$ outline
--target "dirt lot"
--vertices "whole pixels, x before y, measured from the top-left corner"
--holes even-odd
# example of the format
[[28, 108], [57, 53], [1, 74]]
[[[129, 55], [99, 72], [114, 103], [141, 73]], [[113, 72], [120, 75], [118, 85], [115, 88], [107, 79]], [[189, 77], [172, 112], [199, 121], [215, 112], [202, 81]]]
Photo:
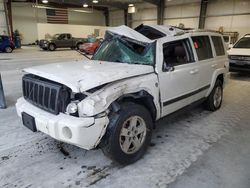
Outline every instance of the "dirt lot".
[[[153, 135], [152, 143], [143, 159], [130, 166], [119, 166], [104, 156], [101, 150], [88, 151], [69, 145], [60, 143], [41, 133], [33, 133], [23, 126], [15, 111], [15, 102], [21, 95], [21, 68], [49, 63], [73, 61], [84, 61], [83, 57], [75, 51], [63, 50], [52, 52], [45, 52], [33, 47], [27, 47], [21, 50], [17, 50], [12, 54], [0, 54], [0, 71], [2, 76], [8, 108], [0, 111], [0, 187], [8, 188], [17, 187], [105, 187], [113, 188], [122, 187], [140, 187], [144, 188], [163, 187], [198, 187], [219, 187], [246, 188], [250, 186], [250, 144], [250, 129], [249, 124], [250, 116], [250, 76], [245, 75], [233, 74], [224, 94], [224, 102], [221, 109], [214, 113], [203, 110], [202, 107], [198, 107], [187, 113], [179, 116], [171, 120], [166, 118], [159, 121]], [[217, 158], [233, 161], [225, 164], [229, 166], [238, 158], [242, 158], [237, 164], [236, 169], [229, 168], [234, 172], [222, 171], [214, 177], [212, 171], [217, 168], [222, 169], [227, 168]], [[225, 147], [236, 152], [232, 155], [226, 151], [215, 157], [219, 151], [224, 151]], [[244, 140], [230, 140], [231, 136], [240, 136], [244, 134]], [[196, 169], [206, 169], [202, 177], [198, 177], [200, 173]], [[217, 147], [223, 138], [225, 146]], [[203, 163], [201, 159], [209, 159], [211, 163]], [[192, 177], [192, 172], [196, 172], [197, 177]], [[198, 184], [200, 180], [203, 184]]]

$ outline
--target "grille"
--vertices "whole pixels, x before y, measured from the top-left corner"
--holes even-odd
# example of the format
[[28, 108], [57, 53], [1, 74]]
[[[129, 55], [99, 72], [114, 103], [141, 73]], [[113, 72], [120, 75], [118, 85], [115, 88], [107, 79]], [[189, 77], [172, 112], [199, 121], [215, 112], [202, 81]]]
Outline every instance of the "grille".
[[245, 61], [250, 61], [250, 56], [241, 56], [234, 55], [230, 56], [230, 59], [234, 60]]
[[69, 103], [70, 99], [70, 90], [61, 84], [36, 76], [35, 76], [31, 74], [28, 74], [23, 76], [22, 85], [23, 83], [23, 95], [26, 100], [36, 106], [42, 109], [57, 115], [61, 112], [65, 112], [66, 108]]

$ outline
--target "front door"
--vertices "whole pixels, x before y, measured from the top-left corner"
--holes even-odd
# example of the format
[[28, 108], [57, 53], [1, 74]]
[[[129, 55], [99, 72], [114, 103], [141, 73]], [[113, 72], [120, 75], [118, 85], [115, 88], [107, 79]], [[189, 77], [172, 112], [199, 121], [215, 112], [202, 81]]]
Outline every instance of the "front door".
[[193, 48], [188, 37], [180, 40], [171, 41], [164, 43], [162, 47], [163, 53], [163, 65], [162, 72], [159, 73], [160, 92], [161, 98], [162, 112], [162, 116], [169, 114], [195, 101], [193, 97], [196, 93], [197, 88], [199, 79], [199, 69], [195, 60], [193, 52]]

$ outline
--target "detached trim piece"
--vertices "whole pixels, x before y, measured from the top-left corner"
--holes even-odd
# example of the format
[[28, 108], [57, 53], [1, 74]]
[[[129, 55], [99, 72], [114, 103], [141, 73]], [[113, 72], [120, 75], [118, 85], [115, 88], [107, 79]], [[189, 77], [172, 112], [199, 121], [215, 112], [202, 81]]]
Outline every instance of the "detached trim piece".
[[210, 85], [206, 85], [208, 86], [205, 86], [192, 92], [181, 96], [170, 100], [168, 101], [163, 102], [163, 106], [166, 106], [179, 101], [189, 97], [196, 94], [201, 92], [205, 90], [210, 88]]

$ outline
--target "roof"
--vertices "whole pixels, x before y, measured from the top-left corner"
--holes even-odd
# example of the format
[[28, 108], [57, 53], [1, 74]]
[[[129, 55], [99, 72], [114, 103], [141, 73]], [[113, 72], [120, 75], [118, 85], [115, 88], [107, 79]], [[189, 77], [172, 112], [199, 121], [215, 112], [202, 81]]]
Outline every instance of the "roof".
[[172, 37], [185, 34], [192, 33], [196, 33], [207, 32], [219, 34], [221, 34], [217, 32], [212, 30], [199, 30], [201, 29], [195, 30], [184, 30], [173, 26], [167, 25], [142, 25], [144, 24], [140, 25], [134, 29], [131, 28], [124, 25], [118, 27], [114, 27], [107, 30], [111, 32], [120, 35], [125, 36], [132, 39], [143, 42], [147, 43], [151, 43], [155, 41], [156, 40], [166, 37]]

